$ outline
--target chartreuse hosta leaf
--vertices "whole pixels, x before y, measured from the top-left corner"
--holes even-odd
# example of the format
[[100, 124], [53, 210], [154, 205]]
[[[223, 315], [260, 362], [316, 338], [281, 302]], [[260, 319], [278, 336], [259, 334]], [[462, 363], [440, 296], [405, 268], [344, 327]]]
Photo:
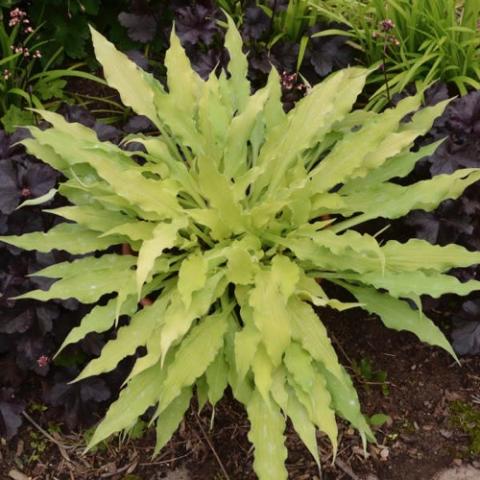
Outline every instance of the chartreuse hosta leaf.
[[[218, 403], [227, 387], [246, 408], [251, 425], [249, 437], [255, 446], [254, 468], [260, 480], [286, 480], [284, 433], [287, 416], [317, 463], [316, 429], [323, 431], [337, 450], [337, 415], [357, 428], [363, 440], [375, 440], [363, 415], [353, 383], [339, 360], [316, 308], [326, 306], [339, 310], [360, 307], [379, 316], [388, 328], [411, 331], [422, 340], [454, 354], [442, 332], [417, 308], [421, 295], [466, 294], [480, 287], [479, 281], [460, 282], [447, 273], [453, 268], [480, 264], [480, 254], [456, 245], [434, 246], [420, 240], [379, 242], [374, 236], [352, 230], [353, 226], [374, 218], [395, 219], [413, 209], [434, 209], [445, 199], [458, 197], [466, 187], [480, 179], [480, 169], [464, 169], [405, 187], [392, 181], [407, 176], [419, 159], [432, 153], [437, 145], [411, 151], [416, 136], [425, 134], [447, 103], [420, 110], [421, 96], [408, 97], [383, 113], [350, 112], [369, 75], [365, 69], [352, 68], [337, 72], [315, 87], [287, 115], [282, 108], [279, 75], [273, 68], [266, 86], [253, 94], [246, 75], [248, 69], [239, 34], [230, 20], [225, 42], [231, 59], [226, 71], [204, 81], [194, 72], [174, 31], [166, 58], [167, 88], [136, 66], [101, 35], [92, 29], [95, 50], [108, 82], [137, 114], [146, 115], [159, 130], [152, 135], [125, 139], [142, 143], [146, 151], [134, 154], [108, 142], [101, 142], [93, 131], [50, 112], [39, 112], [52, 128], [31, 128], [32, 137], [23, 142], [29, 152], [62, 172], [64, 179], [57, 191], [72, 203], [51, 212], [69, 221], [46, 232], [0, 238], [15, 247], [41, 251], [63, 250], [83, 257], [46, 268], [35, 274], [54, 280], [50, 289], [27, 293], [23, 296], [43, 300], [74, 297], [93, 308], [65, 339], [61, 349], [91, 333], [117, 328], [116, 336], [106, 344], [100, 356], [87, 365], [77, 380], [112, 370], [121, 361], [142, 349], [118, 397], [97, 429], [90, 447], [116, 432], [127, 430], [152, 406], [159, 451], [176, 429], [195, 394], [200, 405]], [[329, 297], [317, 279], [333, 282], [357, 298], [354, 304]]]

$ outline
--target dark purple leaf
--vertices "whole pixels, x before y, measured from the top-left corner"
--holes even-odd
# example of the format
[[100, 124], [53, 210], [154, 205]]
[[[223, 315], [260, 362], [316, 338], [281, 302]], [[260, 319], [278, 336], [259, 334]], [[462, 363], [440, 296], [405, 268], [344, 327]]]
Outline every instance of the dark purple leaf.
[[176, 18], [175, 25], [176, 31], [183, 44], [195, 45], [201, 42], [208, 46], [211, 44], [215, 36], [219, 31], [216, 21], [216, 17], [217, 11], [200, 4], [196, 4], [185, 8], [181, 8], [176, 11]]
[[24, 404], [16, 400], [12, 389], [1, 388], [0, 391], [0, 435], [8, 440], [14, 437], [18, 432], [18, 430], [22, 423], [22, 419], [21, 415], [24, 409]]
[[137, 14], [124, 12], [122, 12], [118, 15], [118, 19], [121, 25], [127, 28], [128, 35], [133, 41], [137, 41], [143, 43], [147, 43], [153, 40], [157, 31], [157, 22], [152, 15]]
[[270, 18], [263, 9], [257, 6], [249, 7], [245, 10], [242, 27], [242, 34], [246, 39], [250, 38], [256, 40], [260, 40], [270, 29], [271, 22]]

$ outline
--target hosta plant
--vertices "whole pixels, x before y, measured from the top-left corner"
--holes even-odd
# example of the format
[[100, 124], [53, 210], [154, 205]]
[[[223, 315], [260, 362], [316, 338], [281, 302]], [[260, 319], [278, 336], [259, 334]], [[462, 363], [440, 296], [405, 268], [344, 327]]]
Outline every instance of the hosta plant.
[[[272, 68], [267, 85], [252, 95], [240, 37], [231, 20], [225, 41], [230, 57], [228, 71], [204, 81], [193, 71], [174, 32], [166, 59], [167, 89], [137, 67], [97, 32], [92, 31], [95, 49], [109, 85], [118, 90], [124, 103], [156, 125], [157, 135], [128, 137], [124, 141], [142, 143], [144, 151], [130, 152], [98, 139], [92, 130], [50, 112], [40, 112], [52, 128], [31, 128], [32, 137], [23, 142], [29, 152], [60, 171], [66, 177], [57, 189], [72, 205], [50, 211], [68, 220], [47, 232], [0, 238], [17, 247], [46, 251], [61, 249], [81, 257], [35, 272], [39, 276], [58, 280], [47, 290], [36, 290], [22, 296], [41, 300], [75, 298], [86, 305], [100, 302], [67, 337], [63, 346], [76, 342], [92, 331], [102, 332], [118, 324], [117, 335], [82, 372], [76, 381], [112, 370], [124, 358], [144, 347], [123, 387], [90, 442], [91, 447], [115, 432], [129, 430], [149, 407], [155, 407], [150, 421], [156, 425], [158, 452], [179, 425], [194, 393], [200, 405], [218, 403], [227, 386], [246, 408], [251, 425], [249, 437], [255, 448], [254, 469], [261, 480], [286, 479], [284, 433], [287, 417], [317, 462], [316, 428], [324, 432], [337, 450], [337, 415], [352, 423], [365, 441], [374, 438], [361, 411], [354, 385], [338, 359], [315, 307], [330, 307], [339, 311], [358, 306], [378, 315], [389, 328], [412, 331], [421, 339], [453, 353], [441, 331], [413, 305], [420, 305], [419, 295], [465, 294], [480, 287], [477, 281], [462, 283], [445, 272], [480, 262], [480, 254], [456, 245], [435, 246], [420, 240], [380, 244], [375, 237], [352, 228], [377, 216], [392, 220], [414, 209], [432, 210], [444, 199], [458, 197], [466, 187], [480, 178], [480, 169], [463, 169], [403, 188], [389, 180], [409, 174], [417, 160], [432, 152], [437, 144], [410, 151], [416, 136], [426, 133], [447, 102], [418, 111], [420, 96], [407, 97], [383, 113], [350, 112], [369, 72], [358, 67], [339, 71], [314, 88], [287, 114], [281, 109], [279, 74]], [[348, 303], [327, 296], [321, 285], [331, 281], [357, 299]], [[414, 112], [409, 124], [400, 120]]]

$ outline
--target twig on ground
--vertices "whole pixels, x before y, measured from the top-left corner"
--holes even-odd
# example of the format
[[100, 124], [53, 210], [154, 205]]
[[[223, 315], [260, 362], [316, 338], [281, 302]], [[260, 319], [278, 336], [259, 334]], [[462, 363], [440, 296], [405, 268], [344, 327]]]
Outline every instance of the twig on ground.
[[27, 413], [23, 410], [22, 414], [32, 426], [36, 428], [40, 433], [57, 446], [61, 455], [68, 463], [73, 464], [74, 463], [67, 454], [67, 450], [75, 447], [69, 447], [63, 444], [57, 440], [52, 436], [45, 430]]
[[335, 465], [337, 466], [347, 475], [353, 480], [361, 480], [359, 476], [357, 476], [349, 466], [341, 460], [337, 458], [335, 461]]
[[185, 454], [180, 456], [164, 460], [154, 462], [140, 463], [139, 466], [152, 466], [169, 464], [179, 460], [187, 457], [191, 455], [191, 452], [189, 452]]
[[210, 448], [216, 459], [225, 478], [225, 480], [231, 480], [219, 456], [209, 438], [205, 431], [201, 422], [198, 416], [199, 415], [195, 413], [195, 417], [201, 431], [202, 435]]
[[132, 463], [130, 463], [120, 468], [115, 470], [114, 472], [107, 472], [105, 473], [100, 475], [101, 478], [109, 478], [115, 476], [128, 470], [134, 465], [135, 465], [135, 461]]

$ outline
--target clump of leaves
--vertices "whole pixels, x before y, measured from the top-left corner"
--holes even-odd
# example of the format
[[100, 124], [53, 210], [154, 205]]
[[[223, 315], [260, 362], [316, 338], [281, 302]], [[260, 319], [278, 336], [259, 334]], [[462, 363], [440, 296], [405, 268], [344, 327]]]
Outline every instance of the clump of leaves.
[[[129, 137], [125, 140], [142, 143], [146, 151], [133, 153], [99, 140], [93, 131], [51, 112], [39, 112], [53, 127], [46, 130], [31, 127], [32, 138], [23, 141], [29, 152], [62, 172], [66, 179], [58, 189], [73, 205], [50, 211], [73, 222], [61, 224], [47, 232], [0, 238], [22, 248], [43, 250], [62, 249], [85, 257], [47, 267], [35, 275], [58, 280], [47, 290], [36, 290], [20, 297], [42, 300], [74, 298], [90, 305], [109, 294], [107, 303], [96, 306], [67, 337], [61, 349], [94, 331], [101, 332], [113, 327], [122, 314], [131, 319], [77, 377], [77, 381], [112, 370], [122, 360], [144, 347], [121, 391], [91, 439], [90, 448], [117, 431], [130, 430], [147, 409], [154, 405], [158, 452], [180, 423], [195, 391], [200, 403], [217, 404], [227, 386], [246, 408], [251, 425], [249, 436], [255, 448], [254, 469], [260, 479], [286, 479], [284, 433], [287, 416], [318, 463], [316, 427], [326, 433], [337, 450], [337, 413], [357, 428], [364, 441], [374, 439], [351, 380], [339, 360], [314, 306], [329, 306], [338, 310], [359, 306], [379, 316], [389, 328], [412, 331], [421, 339], [455, 354], [442, 333], [421, 311], [410, 307], [423, 293], [436, 297], [446, 292], [465, 294], [480, 287], [477, 281], [462, 283], [445, 272], [454, 267], [480, 263], [480, 254], [456, 245], [436, 246], [417, 239], [380, 245], [374, 237], [351, 229], [375, 217], [398, 218], [414, 208], [433, 209], [444, 199], [458, 197], [464, 189], [480, 178], [480, 169], [464, 169], [405, 187], [388, 181], [405, 175], [435, 146], [409, 151], [416, 137], [426, 133], [447, 102], [418, 111], [407, 125], [400, 120], [420, 107], [421, 95], [406, 98], [382, 114], [359, 112], [349, 113], [369, 74], [359, 67], [338, 71], [316, 87], [287, 114], [282, 110], [279, 74], [272, 68], [267, 85], [251, 96], [240, 35], [230, 19], [225, 41], [230, 57], [228, 72], [203, 80], [194, 72], [175, 32], [165, 59], [168, 91], [148, 73], [139, 69], [97, 32], [92, 31], [96, 53], [109, 84], [118, 90], [124, 103], [156, 125], [159, 135]], [[328, 296], [317, 281], [318, 277], [334, 283], [351, 293], [360, 303], [347, 303]], [[115, 254], [118, 245], [134, 255]]]
[[[409, 181], [430, 178], [436, 175], [449, 174], [463, 168], [480, 168], [480, 92], [476, 91], [452, 101], [441, 116], [436, 119], [432, 129], [415, 143], [420, 147], [445, 138], [445, 140], [434, 152], [419, 163], [413, 174], [409, 176]], [[458, 199], [444, 202], [432, 212], [418, 210], [410, 213], [402, 222], [402, 229], [408, 227], [419, 238], [425, 239], [431, 243], [443, 245], [454, 242], [472, 250], [480, 250], [480, 190], [478, 184], [470, 186]], [[480, 353], [480, 297], [478, 292], [473, 292], [466, 298], [450, 296], [439, 299], [424, 299], [424, 307], [428, 311], [436, 312], [454, 318], [456, 326], [452, 334], [454, 348], [460, 355]], [[425, 93], [425, 104], [432, 105], [449, 97], [445, 84], [438, 83]], [[479, 277], [479, 266], [469, 268], [456, 271], [455, 275], [462, 281]]]

